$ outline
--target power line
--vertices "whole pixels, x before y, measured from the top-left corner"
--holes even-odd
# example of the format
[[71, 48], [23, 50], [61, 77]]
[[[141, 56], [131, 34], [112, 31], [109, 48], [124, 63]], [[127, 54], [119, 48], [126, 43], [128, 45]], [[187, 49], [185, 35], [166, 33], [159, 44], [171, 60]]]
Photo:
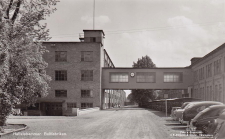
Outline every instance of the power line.
[[[153, 31], [168, 30], [173, 29], [186, 28], [192, 26], [207, 26], [212, 25], [216, 23], [225, 23], [223, 22], [207, 22], [209, 23], [193, 24], [188, 25], [172, 26], [159, 27], [149, 28], [138, 29], [124, 30], [119, 30], [109, 31], [105, 31], [104, 30], [105, 34], [110, 35], [118, 34], [129, 33], [134, 33], [146, 31]], [[80, 37], [78, 36], [73, 36], [79, 34], [80, 33], [76, 33], [78, 34], [65, 34], [53, 35], [51, 37], [59, 38], [72, 37]], [[65, 36], [60, 36], [63, 35]], [[60, 37], [57, 37], [58, 36]]]

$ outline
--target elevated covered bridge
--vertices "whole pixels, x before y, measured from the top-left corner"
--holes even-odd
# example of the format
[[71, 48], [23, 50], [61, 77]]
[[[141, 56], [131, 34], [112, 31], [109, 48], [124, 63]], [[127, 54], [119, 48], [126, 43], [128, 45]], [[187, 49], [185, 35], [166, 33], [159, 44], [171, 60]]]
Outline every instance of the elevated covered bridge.
[[188, 88], [189, 87], [193, 85], [193, 74], [192, 69], [187, 67], [188, 68], [150, 68], [152, 69], [147, 68], [143, 69], [144, 68], [102, 68], [102, 89], [110, 89], [114, 90], [119, 89], [125, 90], [136, 89], [175, 89], [173, 90], [180, 89], [187, 90]]

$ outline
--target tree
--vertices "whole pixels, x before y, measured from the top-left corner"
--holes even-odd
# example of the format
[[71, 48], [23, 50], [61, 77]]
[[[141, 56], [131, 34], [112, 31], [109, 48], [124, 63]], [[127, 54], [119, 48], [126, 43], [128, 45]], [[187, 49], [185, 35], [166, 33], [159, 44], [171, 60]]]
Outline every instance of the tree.
[[54, 6], [55, 6], [58, 1], [56, 0], [1, 0], [0, 3], [0, 111], [0, 126], [4, 125], [8, 115], [11, 113], [13, 107], [17, 104], [21, 103], [25, 103], [28, 105], [34, 104], [39, 96], [46, 96], [49, 88], [48, 84], [51, 79], [50, 76], [46, 75], [46, 71], [47, 63], [43, 60], [42, 56], [46, 51], [45, 47], [40, 42], [49, 40], [48, 34], [49, 30], [46, 29], [46, 24], [42, 25], [40, 21], [45, 19], [45, 18], [56, 10]]
[[155, 68], [156, 66], [152, 61], [150, 57], [146, 55], [147, 56], [141, 57], [143, 58], [138, 58], [138, 60], [135, 64], [135, 62], [133, 62], [133, 68]]
[[[150, 101], [154, 99], [155, 95], [154, 97], [154, 90], [146, 89], [145, 90], [141, 89], [136, 89], [138, 90], [132, 90], [131, 97], [132, 97], [131, 100], [139, 104], [139, 106], [141, 106], [145, 103]], [[138, 61], [133, 63], [133, 68], [155, 68], [156, 66], [152, 61], [150, 57], [146, 55], [146, 56], [143, 57], [138, 59]]]

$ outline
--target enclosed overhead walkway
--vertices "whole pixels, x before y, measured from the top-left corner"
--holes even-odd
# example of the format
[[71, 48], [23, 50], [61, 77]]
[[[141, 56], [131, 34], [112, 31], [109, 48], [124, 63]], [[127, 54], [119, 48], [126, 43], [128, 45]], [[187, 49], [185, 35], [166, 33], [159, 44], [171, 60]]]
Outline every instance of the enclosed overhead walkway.
[[102, 89], [121, 89], [125, 90], [134, 89], [188, 89], [188, 87], [192, 86], [193, 82], [193, 74], [190, 68], [153, 68], [149, 69], [137, 68], [103, 68], [102, 71]]

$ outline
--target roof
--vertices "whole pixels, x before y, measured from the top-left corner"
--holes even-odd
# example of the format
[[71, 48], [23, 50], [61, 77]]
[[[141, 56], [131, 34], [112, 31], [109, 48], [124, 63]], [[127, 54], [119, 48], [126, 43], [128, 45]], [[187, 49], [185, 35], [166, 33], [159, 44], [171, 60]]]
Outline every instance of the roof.
[[209, 53], [207, 54], [203, 57], [192, 64], [189, 66], [191, 67], [202, 61], [208, 57], [223, 49], [225, 48], [225, 43], [224, 43]]
[[92, 30], [88, 29], [90, 30], [83, 30], [83, 32], [88, 31], [100, 31], [104, 34], [102, 35], [105, 35], [103, 30]]

